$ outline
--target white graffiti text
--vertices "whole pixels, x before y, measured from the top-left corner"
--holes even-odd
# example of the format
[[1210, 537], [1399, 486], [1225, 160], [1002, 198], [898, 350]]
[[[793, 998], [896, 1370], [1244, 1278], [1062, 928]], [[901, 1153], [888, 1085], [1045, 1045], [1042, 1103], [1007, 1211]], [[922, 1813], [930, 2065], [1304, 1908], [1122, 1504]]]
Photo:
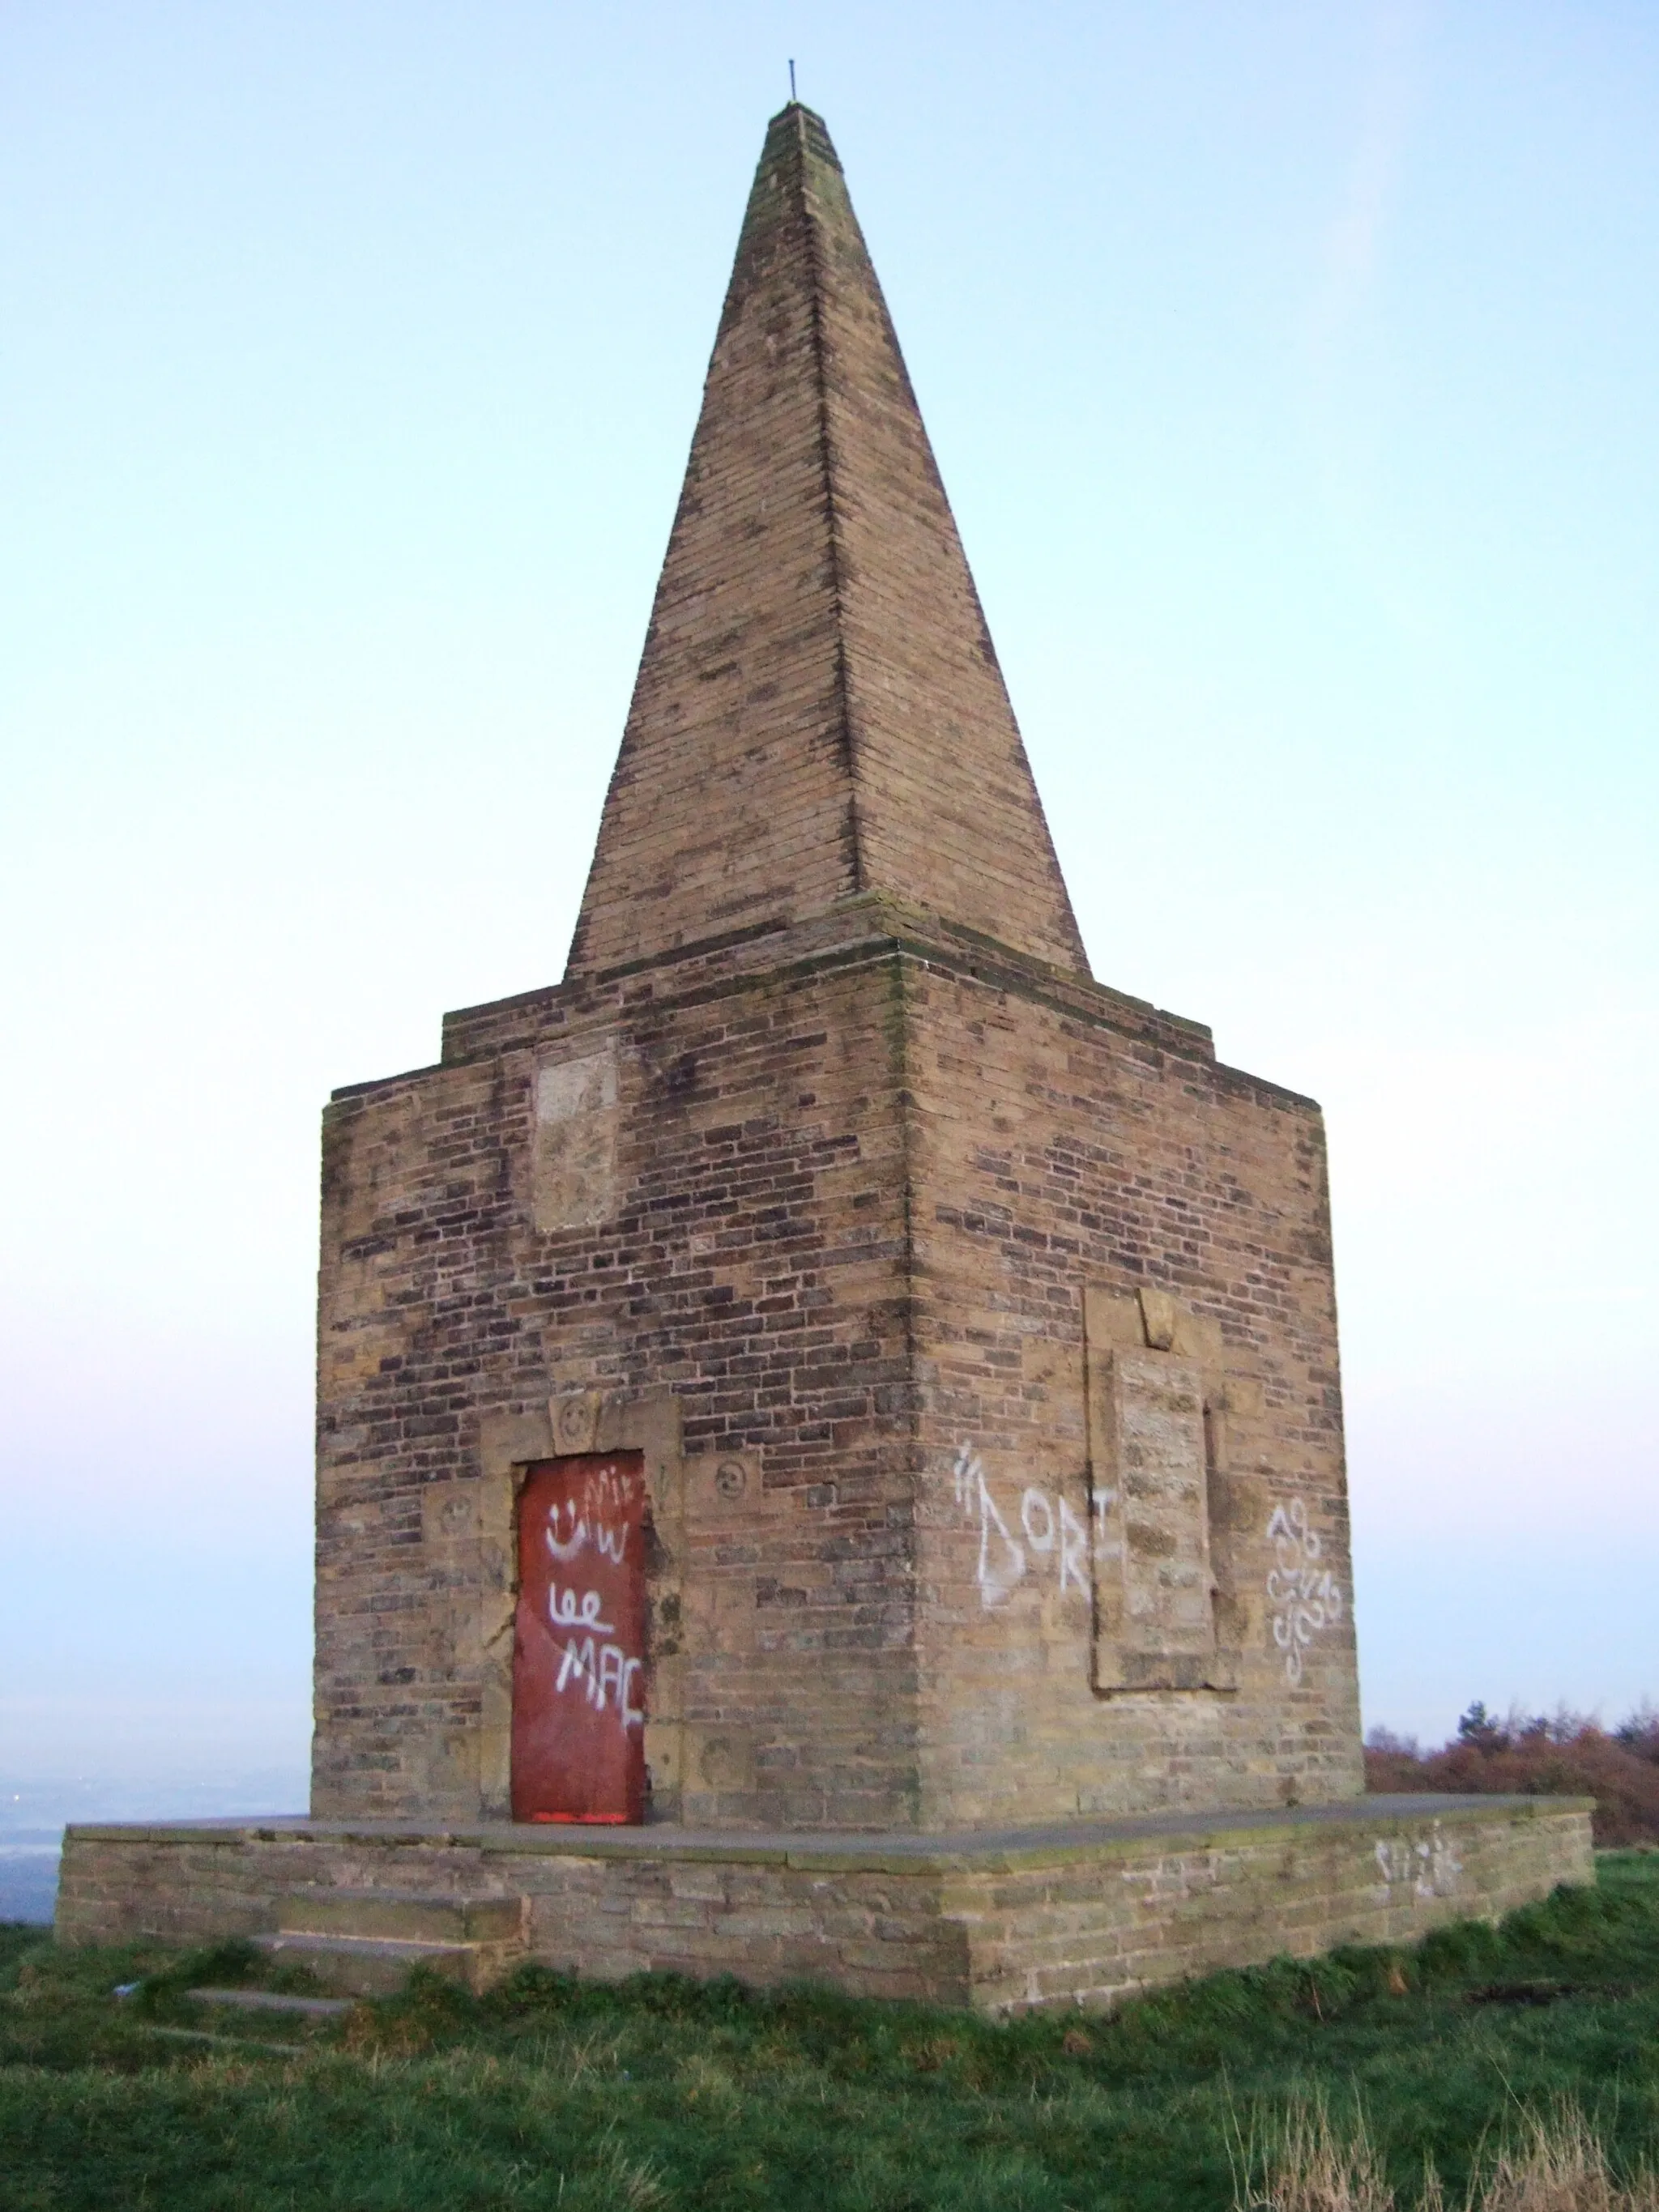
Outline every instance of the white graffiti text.
[[1322, 1540], [1310, 1523], [1305, 1502], [1298, 1497], [1285, 1505], [1275, 1505], [1267, 1527], [1267, 1539], [1273, 1548], [1274, 1564], [1267, 1574], [1266, 1588], [1268, 1602], [1273, 1608], [1272, 1632], [1275, 1646], [1285, 1654], [1285, 1676], [1293, 1686], [1302, 1681], [1304, 1654], [1317, 1632], [1340, 1620], [1343, 1606], [1341, 1589], [1327, 1567], [1322, 1567]]
[[975, 1577], [982, 1606], [988, 1609], [1003, 1602], [1032, 1569], [1032, 1561], [1043, 1563], [1057, 1575], [1060, 1595], [1073, 1587], [1079, 1595], [1088, 1596], [1087, 1530], [1068, 1502], [1032, 1485], [1023, 1489], [1018, 1515], [1021, 1537], [1015, 1537], [991, 1489], [981, 1459], [970, 1441], [960, 1445], [952, 1469], [955, 1501], [963, 1516], [978, 1526], [979, 1543]]

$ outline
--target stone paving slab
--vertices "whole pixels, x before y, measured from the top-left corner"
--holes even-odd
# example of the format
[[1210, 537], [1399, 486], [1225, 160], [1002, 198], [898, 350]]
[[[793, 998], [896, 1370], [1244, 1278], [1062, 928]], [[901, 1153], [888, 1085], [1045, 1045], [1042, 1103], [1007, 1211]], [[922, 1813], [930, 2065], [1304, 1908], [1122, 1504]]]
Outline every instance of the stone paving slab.
[[352, 2010], [352, 1999], [319, 1997], [246, 1989], [221, 1989], [204, 1987], [187, 1991], [189, 1998], [205, 2004], [249, 2010], [318, 2017], [332, 2017]]

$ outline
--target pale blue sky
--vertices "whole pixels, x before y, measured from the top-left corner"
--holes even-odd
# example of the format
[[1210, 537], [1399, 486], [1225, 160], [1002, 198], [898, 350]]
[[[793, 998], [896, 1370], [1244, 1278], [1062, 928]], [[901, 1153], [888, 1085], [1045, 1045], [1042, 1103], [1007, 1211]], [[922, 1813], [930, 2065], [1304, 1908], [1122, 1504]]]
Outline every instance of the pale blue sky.
[[791, 55], [840, 148], [975, 567], [1098, 975], [1213, 1025], [1223, 1057], [1320, 1097], [1330, 1125], [1367, 1720], [1440, 1734], [1470, 1698], [1622, 1709], [1659, 1686], [1652, 1563], [1659, 1553], [1656, 764], [1659, 710], [1659, 15], [1648, 4], [761, 5], [33, 5], [0, 10], [0, 679], [7, 1198], [0, 1470], [0, 1772], [301, 1767], [308, 1721], [309, 1439], [317, 1113], [330, 1087], [433, 1059], [441, 1012], [557, 977], [622, 720], [750, 171]]

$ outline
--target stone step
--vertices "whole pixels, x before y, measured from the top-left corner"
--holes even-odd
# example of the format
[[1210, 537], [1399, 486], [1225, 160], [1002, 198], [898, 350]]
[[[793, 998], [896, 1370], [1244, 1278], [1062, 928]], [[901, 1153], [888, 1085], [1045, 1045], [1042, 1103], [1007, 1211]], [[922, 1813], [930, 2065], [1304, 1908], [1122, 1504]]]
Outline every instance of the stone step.
[[208, 2005], [256, 2011], [322, 2017], [340, 2015], [352, 2009], [352, 1999], [309, 1996], [254, 1990], [204, 1987], [190, 1990], [186, 1994], [193, 2001]]
[[470, 1898], [319, 1886], [289, 1893], [278, 1901], [278, 1931], [283, 1933], [380, 1938], [441, 1944], [495, 1943], [519, 1941], [522, 1926], [522, 1900], [517, 1896]]
[[204, 2047], [239, 2054], [282, 2055], [285, 2057], [307, 2055], [307, 2045], [297, 2043], [276, 2042], [186, 2028], [147, 2021], [135, 2021], [131, 2026], [142, 2035], [188, 2043], [198, 2050]]
[[252, 1939], [276, 1964], [305, 1966], [330, 1993], [345, 1996], [374, 1996], [397, 1994], [414, 1967], [426, 1967], [474, 1990], [483, 1990], [499, 1978], [523, 1955], [523, 1943], [516, 1936], [510, 1942], [449, 1942], [304, 1931], [280, 1931]]

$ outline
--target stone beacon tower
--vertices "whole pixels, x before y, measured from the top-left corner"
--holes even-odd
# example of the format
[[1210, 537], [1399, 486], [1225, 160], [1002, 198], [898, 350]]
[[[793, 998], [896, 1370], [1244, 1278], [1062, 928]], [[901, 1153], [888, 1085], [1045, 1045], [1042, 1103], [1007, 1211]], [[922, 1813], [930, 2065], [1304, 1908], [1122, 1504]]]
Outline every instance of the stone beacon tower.
[[258, 1933], [362, 1984], [424, 1956], [479, 1977], [525, 1954], [599, 1974], [661, 1966], [1009, 2007], [1092, 2001], [1206, 1966], [1416, 1933], [1438, 1918], [1518, 1903], [1588, 1866], [1585, 1815], [1576, 1805], [1364, 1798], [1322, 1121], [1312, 1102], [1218, 1062], [1208, 1030], [1093, 981], [982, 613], [884, 301], [823, 124], [793, 103], [771, 122], [744, 218], [684, 486], [563, 982], [447, 1018], [439, 1065], [338, 1092], [325, 1115], [319, 1359], [315, 1756], [310, 1820], [75, 1832], [65, 1867], [65, 1932]]

